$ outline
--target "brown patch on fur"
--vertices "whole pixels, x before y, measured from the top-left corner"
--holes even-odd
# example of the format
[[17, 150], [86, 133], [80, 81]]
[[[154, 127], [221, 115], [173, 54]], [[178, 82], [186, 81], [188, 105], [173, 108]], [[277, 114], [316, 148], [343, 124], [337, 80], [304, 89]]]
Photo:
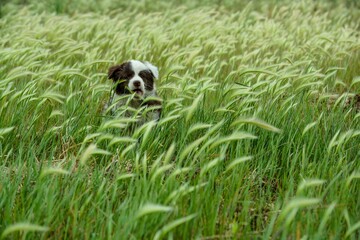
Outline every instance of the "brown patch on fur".
[[145, 85], [145, 89], [149, 91], [152, 91], [153, 90], [154, 76], [150, 70], [144, 70], [139, 72], [139, 76], [143, 79]]
[[[108, 78], [113, 80], [115, 93], [111, 95], [108, 103], [105, 107], [105, 113], [107, 108], [112, 105], [115, 99], [118, 99], [110, 113], [114, 114], [116, 110], [123, 106], [126, 107], [124, 114], [130, 117], [135, 113], [139, 115], [140, 123], [141, 124], [149, 120], [158, 120], [160, 116], [161, 112], [162, 101], [157, 99], [157, 94], [155, 90], [155, 73], [157, 76], [157, 68], [151, 65], [147, 62], [143, 62], [144, 66], [136, 65], [134, 70], [134, 59], [121, 64], [110, 67], [108, 71]], [[123, 96], [129, 95], [132, 99], [118, 98], [118, 96]], [[138, 90], [142, 90], [142, 94], [138, 94]], [[154, 67], [156, 73], [152, 72]], [[139, 108], [141, 112], [136, 112]], [[153, 96], [156, 99], [152, 99]]]
[[158, 100], [148, 100], [150, 101], [146, 101], [142, 102], [141, 106], [152, 107], [158, 107], [158, 109], [153, 110], [159, 113], [159, 118], [160, 118], [162, 111], [162, 102]]
[[360, 112], [360, 94], [356, 94], [353, 99], [353, 102], [352, 103], [355, 109]]
[[117, 94], [126, 94], [130, 93], [128, 89], [125, 87], [128, 85], [128, 81], [134, 76], [134, 72], [132, 70], [129, 62], [126, 62], [119, 65], [116, 65], [109, 68], [108, 74], [108, 78], [112, 80], [116, 83], [117, 83], [115, 90]]
[[161, 101], [157, 100], [148, 100], [150, 101], [146, 101], [142, 103], [142, 106], [160, 106], [162, 105]]

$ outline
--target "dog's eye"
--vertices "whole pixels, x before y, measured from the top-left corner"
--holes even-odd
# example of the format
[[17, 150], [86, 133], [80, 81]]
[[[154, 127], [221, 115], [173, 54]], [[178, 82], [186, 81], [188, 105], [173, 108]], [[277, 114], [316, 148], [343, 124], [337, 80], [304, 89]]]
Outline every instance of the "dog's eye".
[[131, 79], [134, 75], [134, 73], [132, 72], [124, 72], [122, 78], [121, 79], [127, 80]]
[[151, 72], [149, 71], [141, 71], [139, 74], [140, 77], [144, 79], [144, 80], [150, 82], [148, 83], [152, 83], [153, 79], [153, 76]]

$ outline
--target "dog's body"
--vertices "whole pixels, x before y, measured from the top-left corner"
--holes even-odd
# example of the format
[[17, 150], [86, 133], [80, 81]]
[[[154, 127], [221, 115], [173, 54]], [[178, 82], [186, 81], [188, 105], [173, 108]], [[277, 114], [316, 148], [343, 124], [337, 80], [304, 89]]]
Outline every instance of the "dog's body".
[[135, 111], [143, 107], [146, 109], [146, 113], [139, 119], [140, 123], [151, 120], [157, 121], [160, 117], [161, 111], [161, 102], [158, 98], [155, 83], [155, 79], [158, 79], [159, 75], [157, 67], [148, 62], [143, 62], [136, 60], [131, 60], [121, 64], [110, 67], [108, 73], [108, 78], [114, 81], [114, 92], [111, 96], [107, 107], [112, 113], [121, 112], [120, 110], [128, 116], [132, 114], [128, 113], [131, 109]]

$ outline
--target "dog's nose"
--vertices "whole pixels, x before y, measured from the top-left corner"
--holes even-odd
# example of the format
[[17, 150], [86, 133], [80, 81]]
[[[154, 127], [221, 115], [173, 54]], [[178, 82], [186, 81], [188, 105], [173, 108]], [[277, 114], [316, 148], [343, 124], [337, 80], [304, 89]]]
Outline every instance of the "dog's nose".
[[134, 81], [133, 84], [135, 87], [140, 87], [141, 84], [140, 81]]

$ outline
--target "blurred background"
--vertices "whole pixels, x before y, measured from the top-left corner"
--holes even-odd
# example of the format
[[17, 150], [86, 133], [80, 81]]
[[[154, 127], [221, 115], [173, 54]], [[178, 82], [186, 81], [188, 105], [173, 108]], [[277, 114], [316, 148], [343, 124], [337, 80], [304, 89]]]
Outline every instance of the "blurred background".
[[[178, 0], [174, 1], [162, 0], [146, 0], [136, 1], [114, 0], [0, 0], [0, 16], [18, 8], [27, 7], [35, 11], [42, 12], [52, 12], [60, 14], [73, 14], [79, 12], [83, 13], [90, 12], [110, 13], [116, 10], [123, 10], [147, 12], [160, 12], [167, 9], [183, 6], [190, 9], [207, 7], [224, 9], [232, 11], [237, 11], [242, 9], [251, 2], [252, 8], [259, 9], [273, 7], [291, 3], [291, 0], [259, 0], [255, 1], [235, 0], [199, 0], [195, 1], [191, 0]], [[336, 7], [340, 4], [353, 9], [354, 15], [357, 11], [357, 16], [359, 16], [360, 1], [356, 0], [321, 0], [319, 1], [313, 1], [319, 4], [326, 4], [328, 8]]]

